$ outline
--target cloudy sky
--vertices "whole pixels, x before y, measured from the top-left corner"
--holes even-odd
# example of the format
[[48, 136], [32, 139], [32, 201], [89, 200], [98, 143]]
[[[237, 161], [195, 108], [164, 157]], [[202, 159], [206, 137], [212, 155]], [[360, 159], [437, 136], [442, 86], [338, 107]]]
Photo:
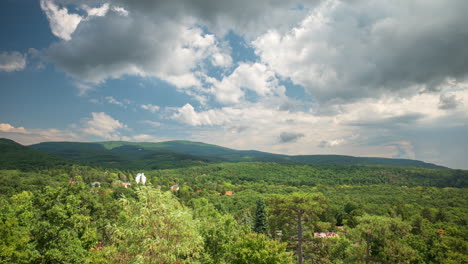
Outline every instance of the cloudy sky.
[[216, 144], [237, 149], [249, 149], [288, 154], [337, 154], [418, 159], [451, 167], [468, 169], [468, 0], [255, 0], [196, 0], [1, 0], [0, 8], [0, 136], [26, 144], [48, 141], [101, 141], [106, 140], [157, 141], [184, 139]]

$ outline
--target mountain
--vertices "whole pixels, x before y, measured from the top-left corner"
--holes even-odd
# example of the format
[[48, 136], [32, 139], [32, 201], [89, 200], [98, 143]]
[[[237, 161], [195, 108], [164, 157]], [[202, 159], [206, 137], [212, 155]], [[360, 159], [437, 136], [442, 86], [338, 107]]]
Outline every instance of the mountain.
[[221, 162], [268, 162], [302, 164], [323, 165], [371, 165], [404, 166], [426, 168], [446, 168], [437, 165], [416, 160], [364, 157], [358, 157], [339, 155], [299, 155], [295, 156], [276, 154], [252, 150], [236, 150], [206, 143], [178, 140], [177, 141], [155, 142], [135, 142], [113, 141], [89, 143], [69, 142], [47, 142], [28, 146], [34, 149], [66, 158], [101, 166], [134, 169], [140, 169], [147, 168], [151, 169], [183, 167]]
[[161, 148], [157, 148], [147, 147], [154, 143], [141, 143], [142, 146], [128, 142], [128, 144], [116, 144], [116, 142], [102, 142], [92, 143], [70, 142], [45, 142], [29, 146], [31, 149], [59, 156], [79, 162], [86, 165], [91, 165], [111, 168], [126, 169], [163, 169], [187, 167], [202, 165], [219, 161], [215, 158], [197, 156], [185, 153], [180, 153]]
[[41, 169], [45, 168], [49, 168], [62, 165], [70, 164], [72, 162], [63, 158], [38, 151], [27, 147], [8, 139], [0, 138], [0, 169], [8, 169], [31, 170]]

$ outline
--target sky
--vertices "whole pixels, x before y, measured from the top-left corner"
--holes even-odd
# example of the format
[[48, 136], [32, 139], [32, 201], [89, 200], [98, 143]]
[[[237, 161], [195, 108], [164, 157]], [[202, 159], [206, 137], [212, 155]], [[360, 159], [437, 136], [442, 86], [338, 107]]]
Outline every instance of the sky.
[[249, 149], [286, 154], [326, 154], [415, 159], [455, 168], [468, 169], [468, 1], [464, 0], [255, 0], [236, 0], [1, 0], [0, 5], [0, 137], [9, 138], [26, 145], [47, 141], [96, 141], [117, 140], [153, 142], [182, 139], [215, 144], [236, 149]]

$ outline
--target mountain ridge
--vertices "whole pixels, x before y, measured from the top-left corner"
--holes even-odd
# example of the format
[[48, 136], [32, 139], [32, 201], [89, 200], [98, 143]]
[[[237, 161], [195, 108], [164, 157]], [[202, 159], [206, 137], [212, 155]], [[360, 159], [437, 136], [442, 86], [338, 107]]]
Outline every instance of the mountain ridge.
[[[428, 168], [448, 168], [446, 167], [422, 161], [409, 159], [399, 159], [375, 157], [360, 157], [344, 155], [290, 155], [270, 153], [254, 150], [237, 150], [212, 144], [183, 140], [171, 140], [173, 141], [155, 142], [138, 142], [116, 141], [92, 142], [44, 142], [27, 146], [30, 148], [52, 154], [75, 160], [91, 160], [95, 159], [93, 151], [89, 153], [89, 147], [99, 153], [101, 153], [101, 157], [108, 157], [110, 162], [121, 162], [121, 159], [137, 160], [153, 153], [164, 153], [167, 155], [191, 155], [184, 157], [203, 163], [230, 162], [266, 162], [289, 163], [316, 165], [377, 165], [400, 166], [406, 166]], [[67, 155], [74, 152], [86, 156], [81, 158]], [[178, 160], [174, 157], [169, 157], [173, 162]]]

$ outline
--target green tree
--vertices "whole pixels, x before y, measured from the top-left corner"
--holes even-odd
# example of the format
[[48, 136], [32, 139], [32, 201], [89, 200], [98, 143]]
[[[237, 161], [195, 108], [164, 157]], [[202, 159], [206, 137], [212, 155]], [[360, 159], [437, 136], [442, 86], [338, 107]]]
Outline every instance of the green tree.
[[410, 247], [406, 242], [405, 238], [410, 235], [411, 227], [408, 223], [403, 222], [401, 219], [382, 216], [374, 216], [366, 215], [358, 218], [359, 223], [355, 229], [351, 230], [351, 237], [358, 241], [357, 246], [350, 250], [349, 261], [357, 263], [410, 263], [415, 258], [416, 254], [415, 250]]
[[296, 237], [295, 235], [294, 237], [297, 242], [296, 251], [299, 264], [303, 264], [303, 258], [304, 230], [305, 228], [313, 232], [312, 228], [305, 226], [305, 222], [312, 223], [312, 221], [317, 219], [317, 215], [323, 212], [326, 205], [325, 197], [321, 194], [301, 193], [293, 193], [289, 195], [279, 195], [273, 196], [270, 200], [270, 204], [271, 208], [270, 215], [272, 215], [275, 229], [283, 230], [283, 235], [290, 232], [292, 230], [284, 230], [285, 228], [290, 227], [295, 230]]
[[147, 187], [141, 186], [136, 191], [137, 199], [123, 198], [121, 200], [123, 209], [121, 222], [115, 227], [114, 244], [113, 248], [108, 249], [108, 253], [113, 263], [190, 263], [200, 257], [203, 241], [197, 230], [197, 222], [193, 220], [191, 211], [187, 208], [181, 205], [173, 195], [169, 192], [162, 192], [149, 186]]
[[0, 263], [31, 263], [38, 257], [38, 253], [35, 249], [34, 245], [31, 240], [31, 224], [33, 223], [34, 215], [34, 210], [32, 206], [32, 193], [28, 192], [23, 192], [13, 196], [9, 200], [0, 198], [0, 232], [1, 236], [0, 243]]
[[264, 234], [250, 233], [240, 238], [233, 246], [231, 260], [232, 264], [293, 264], [293, 259], [292, 255], [286, 252], [286, 244], [276, 241], [268, 239]]
[[97, 230], [93, 223], [91, 215], [96, 205], [95, 201], [91, 194], [84, 184], [77, 183], [67, 187], [57, 189], [47, 188], [41, 193], [36, 194], [34, 201], [37, 212], [33, 226], [32, 234], [35, 245], [40, 254], [40, 256], [36, 263], [86, 263], [87, 257], [91, 254], [90, 250], [98, 241]]
[[257, 205], [255, 219], [255, 223], [253, 231], [257, 233], [261, 233], [267, 235], [268, 233], [268, 220], [265, 201], [262, 197], [261, 199], [258, 200]]

